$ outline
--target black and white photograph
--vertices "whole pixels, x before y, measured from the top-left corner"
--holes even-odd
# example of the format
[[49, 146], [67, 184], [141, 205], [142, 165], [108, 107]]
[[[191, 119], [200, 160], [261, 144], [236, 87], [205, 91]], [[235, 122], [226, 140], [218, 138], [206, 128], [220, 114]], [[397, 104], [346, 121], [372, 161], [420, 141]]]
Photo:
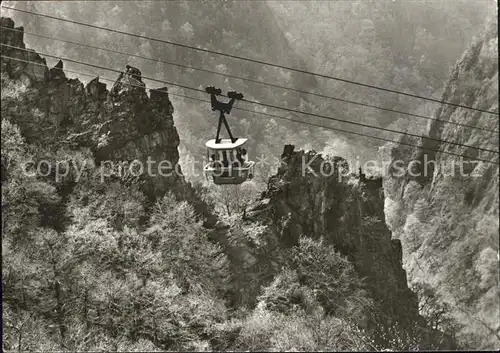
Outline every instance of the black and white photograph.
[[2, 273], [2, 352], [277, 352], [500, 351], [499, 153], [498, 0], [1, 0], [0, 4]]

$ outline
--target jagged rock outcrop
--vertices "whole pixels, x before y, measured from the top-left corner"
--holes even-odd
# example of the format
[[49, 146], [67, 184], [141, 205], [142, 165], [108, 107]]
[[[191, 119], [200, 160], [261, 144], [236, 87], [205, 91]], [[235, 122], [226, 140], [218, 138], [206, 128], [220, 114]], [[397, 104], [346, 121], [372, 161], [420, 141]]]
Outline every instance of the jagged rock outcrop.
[[[44, 81], [47, 75], [46, 61], [39, 56], [35, 51], [31, 50], [27, 52], [14, 49], [4, 46], [2, 48], [2, 55], [8, 56], [13, 58], [20, 59], [26, 62], [2, 59], [0, 69], [1, 67], [2, 72], [8, 72], [22, 80], [28, 79], [31, 81], [37, 82]], [[23, 38], [23, 33], [14, 31], [2, 30], [0, 34], [0, 43], [7, 45], [26, 49]], [[1, 27], [14, 28], [14, 22], [11, 18], [2, 17], [0, 20]], [[18, 27], [17, 30], [24, 30], [24, 27]]]
[[253, 234], [254, 246], [252, 254], [255, 258], [254, 264], [246, 268], [247, 273], [261, 273], [263, 279], [280, 269], [283, 250], [298, 244], [299, 237], [304, 236], [318, 239], [322, 237], [327, 244], [331, 244], [353, 263], [360, 277], [365, 278], [367, 287], [380, 310], [386, 317], [405, 325], [419, 325], [417, 298], [408, 288], [406, 274], [401, 265], [401, 246], [398, 240], [391, 240], [391, 234], [385, 223], [383, 209], [383, 192], [381, 186], [381, 179], [367, 179], [361, 183], [358, 176], [350, 173], [346, 160], [339, 157], [327, 159], [314, 152], [295, 151], [293, 146], [288, 145], [284, 149], [281, 166], [276, 175], [270, 179], [267, 191], [263, 193], [261, 200], [254, 204], [247, 213], [248, 228], [257, 229], [262, 228], [260, 234]]
[[[28, 142], [41, 141], [48, 145], [74, 148], [89, 147], [94, 153], [96, 164], [113, 169], [115, 173], [130, 171], [142, 181], [142, 188], [151, 201], [171, 190], [181, 199], [190, 201], [195, 207], [196, 211], [204, 217], [206, 226], [215, 226], [216, 219], [209, 210], [207, 205], [198, 198], [189, 184], [185, 182], [178, 164], [179, 156], [177, 148], [179, 144], [179, 137], [172, 118], [173, 107], [169, 99], [167, 88], [152, 90], [148, 96], [139, 70], [127, 65], [126, 71], [122, 72], [110, 91], [96, 77], [85, 86], [78, 79], [68, 79], [63, 70], [63, 64], [60, 60], [53, 68], [48, 69], [45, 60], [33, 51], [25, 51], [12, 47], [25, 48], [22, 32], [2, 31], [1, 42], [11, 47], [2, 47], [2, 54], [10, 58], [2, 58], [1, 65], [2, 73], [12, 80], [25, 86], [28, 94], [22, 105], [7, 99], [2, 101], [3, 107], [13, 118], [13, 122], [18, 125]], [[10, 28], [14, 28], [14, 22], [8, 18], [1, 18], [1, 25]], [[38, 120], [26, 119], [25, 116], [35, 116]], [[39, 114], [26, 114], [35, 110]]]
[[[498, 164], [474, 162], [475, 157], [498, 163], [498, 154], [469, 148], [443, 144], [426, 138], [445, 140], [494, 150], [498, 150], [498, 133], [479, 130], [434, 121], [429, 126], [428, 135], [419, 140], [406, 138], [402, 141], [435, 150], [443, 150], [467, 156], [463, 164], [457, 156], [399, 145], [387, 150], [384, 156], [386, 162], [392, 163], [384, 180], [386, 218], [394, 237], [401, 240], [403, 251], [403, 261], [410, 283], [423, 283], [435, 289], [440, 301], [450, 305], [453, 317], [463, 326], [458, 335], [474, 349], [498, 349], [500, 345], [500, 323], [498, 316], [500, 305], [498, 280], [499, 272], [498, 261], [499, 171]], [[491, 21], [456, 64], [445, 87], [442, 100], [498, 113], [498, 41], [497, 24]], [[436, 111], [435, 117], [441, 120], [481, 127], [487, 130], [498, 130], [498, 115], [479, 112], [442, 104]], [[399, 160], [403, 173], [398, 174], [394, 166]]]

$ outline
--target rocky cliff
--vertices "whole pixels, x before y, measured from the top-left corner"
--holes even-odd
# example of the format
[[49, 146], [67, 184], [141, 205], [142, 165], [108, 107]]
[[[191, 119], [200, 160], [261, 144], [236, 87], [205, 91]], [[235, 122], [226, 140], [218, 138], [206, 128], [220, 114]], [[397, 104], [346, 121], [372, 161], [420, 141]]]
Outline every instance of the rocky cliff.
[[[387, 162], [393, 162], [384, 181], [386, 219], [395, 239], [401, 239], [404, 265], [412, 285], [425, 284], [436, 290], [442, 303], [447, 303], [452, 309], [454, 319], [464, 326], [460, 332], [462, 338], [470, 344], [472, 348], [498, 349], [500, 342], [498, 267], [498, 212], [499, 208], [498, 187], [498, 164], [473, 162], [475, 157], [498, 162], [498, 154], [448, 145], [423, 138], [423, 140], [413, 139], [406, 141], [433, 150], [443, 150], [469, 156], [462, 164], [460, 158], [448, 154], [400, 146], [387, 148], [384, 157]], [[455, 126], [435, 121], [428, 127], [428, 136], [435, 139], [446, 140], [491, 149], [498, 148], [498, 126], [498, 36], [496, 23], [491, 22], [477, 38], [456, 64], [447, 83], [442, 99], [448, 101], [485, 110], [494, 111], [496, 115], [443, 105], [434, 113], [437, 119], [480, 127], [493, 131], [488, 132]], [[398, 159], [406, 171], [403, 176], [395, 176], [393, 167]]]
[[[123, 177], [128, 173], [142, 182], [142, 189], [151, 201], [171, 190], [181, 199], [186, 199], [195, 205], [197, 211], [204, 216], [206, 225], [211, 226], [215, 224], [215, 218], [204, 203], [194, 196], [194, 191], [184, 179], [178, 162], [179, 156], [177, 148], [179, 144], [179, 137], [172, 118], [173, 107], [169, 99], [167, 88], [151, 90], [148, 97], [145, 85], [142, 80], [140, 70], [129, 66], [122, 72], [110, 90], [96, 77], [85, 86], [77, 79], [68, 79], [63, 70], [63, 64], [61, 60], [54, 68], [48, 69], [45, 60], [32, 50], [27, 51], [11, 48], [14, 47], [25, 48], [22, 32], [1, 31], [1, 43], [12, 47], [2, 47], [2, 55], [10, 58], [1, 59], [1, 70], [5, 78], [24, 85], [28, 91], [27, 100], [21, 104], [6, 99], [2, 101], [3, 107], [21, 129], [23, 135], [30, 144], [42, 140], [45, 146], [66, 147], [72, 149], [86, 147], [93, 151], [96, 164], [103, 168], [102, 174], [106, 176], [113, 174]], [[14, 22], [9, 18], [1, 18], [1, 25], [10, 28], [14, 28]], [[37, 120], [33, 120], [28, 112], [38, 110]]]
[[399, 240], [391, 240], [391, 234], [385, 223], [383, 208], [384, 195], [382, 188], [382, 179], [368, 179], [349, 170], [346, 160], [338, 157], [328, 158], [314, 152], [294, 151], [294, 146], [288, 145], [283, 151], [281, 166], [276, 174], [269, 181], [268, 188], [257, 203], [250, 207], [242, 227], [248, 243], [252, 245], [249, 260], [245, 272], [254, 279], [259, 277], [263, 283], [274, 275], [283, 265], [283, 254], [286, 250], [299, 243], [299, 237], [308, 237], [318, 240], [322, 238], [325, 244], [332, 245], [344, 256], [353, 263], [359, 276], [365, 279], [366, 288], [376, 303], [377, 318], [369, 320], [368, 327], [376, 322], [388, 325], [396, 323], [404, 327], [419, 327], [422, 323], [418, 311], [418, 303], [416, 295], [408, 289], [406, 274], [402, 267], [402, 252]]

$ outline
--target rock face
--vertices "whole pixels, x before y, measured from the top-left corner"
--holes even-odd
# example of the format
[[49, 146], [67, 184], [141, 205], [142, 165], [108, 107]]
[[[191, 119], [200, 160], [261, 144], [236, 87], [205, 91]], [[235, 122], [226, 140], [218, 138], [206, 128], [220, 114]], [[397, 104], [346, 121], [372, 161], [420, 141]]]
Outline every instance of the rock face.
[[[460, 158], [444, 153], [425, 151], [400, 145], [387, 151], [385, 155], [386, 162], [393, 162], [383, 183], [386, 196], [385, 207], [387, 222], [395, 238], [401, 239], [404, 263], [410, 283], [424, 283], [435, 289], [441, 301], [450, 305], [455, 319], [464, 326], [459, 335], [476, 349], [499, 349], [500, 325], [498, 318], [500, 305], [498, 281], [498, 230], [499, 224], [498, 165], [489, 163], [460, 163]], [[443, 100], [498, 113], [498, 36], [496, 23], [490, 23], [457, 63], [452, 72], [442, 97]], [[479, 130], [434, 121], [429, 127], [428, 136], [437, 139], [461, 143], [489, 149], [498, 150], [498, 133]], [[435, 113], [436, 118], [498, 131], [498, 116], [446, 105], [442, 105]], [[479, 158], [498, 162], [498, 154], [444, 144], [424, 138], [406, 141], [429, 149], [444, 150], [468, 156], [465, 161]], [[400, 177], [394, 175], [394, 165], [398, 159], [406, 172]], [[420, 161], [408, 167], [411, 160]], [[425, 161], [429, 161], [425, 170]]]
[[[417, 298], [408, 288], [406, 274], [401, 265], [402, 260], [401, 245], [398, 240], [391, 240], [391, 234], [385, 223], [383, 209], [382, 179], [366, 179], [360, 182], [359, 177], [350, 173], [346, 161], [338, 157], [327, 160], [314, 152], [295, 151], [293, 146], [287, 145], [284, 150], [281, 165], [277, 174], [270, 179], [268, 189], [247, 214], [247, 219], [254, 229], [260, 225], [266, 227], [260, 236], [261, 242], [253, 254], [259, 267], [266, 266], [268, 273], [279, 270], [282, 250], [298, 244], [299, 237], [304, 236], [318, 239], [322, 237], [327, 244], [331, 244], [354, 264], [359, 275], [366, 279], [367, 288], [376, 302], [378, 307], [387, 317], [404, 325], [418, 325], [419, 320]], [[252, 272], [252, 267], [246, 270]]]
[[[44, 59], [34, 52], [4, 47], [1, 53], [11, 59], [1, 59], [1, 70], [11, 79], [26, 86], [29, 93], [27, 101], [20, 105], [13, 103], [9, 105], [9, 100], [2, 101], [21, 130], [28, 142], [39, 141], [52, 145], [74, 148], [89, 147], [94, 153], [96, 164], [123, 174], [127, 171], [143, 180], [143, 190], [151, 201], [171, 190], [182, 199], [191, 201], [197, 212], [203, 215], [207, 226], [213, 226], [217, 221], [204, 203], [194, 196], [194, 191], [185, 181], [178, 164], [179, 156], [177, 148], [179, 144], [179, 137], [172, 118], [173, 107], [169, 99], [167, 88], [152, 90], [148, 97], [139, 69], [128, 66], [120, 75], [109, 92], [97, 77], [85, 86], [79, 80], [66, 78], [61, 60], [54, 68], [49, 70]], [[22, 32], [2, 31], [1, 42], [13, 47], [25, 48]], [[23, 119], [28, 110], [38, 110], [37, 121]], [[14, 29], [14, 22], [8, 18], [1, 18], [1, 25]]]

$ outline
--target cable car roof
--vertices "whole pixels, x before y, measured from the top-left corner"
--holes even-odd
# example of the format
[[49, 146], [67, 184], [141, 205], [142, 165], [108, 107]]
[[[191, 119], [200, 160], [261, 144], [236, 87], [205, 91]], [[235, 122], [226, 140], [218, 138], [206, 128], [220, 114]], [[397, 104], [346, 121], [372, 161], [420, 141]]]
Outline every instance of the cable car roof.
[[206, 142], [206, 147], [211, 149], [218, 150], [224, 150], [235, 149], [239, 147], [240, 147], [246, 143], [248, 139], [246, 138], [239, 138], [233, 143], [232, 144], [231, 139], [221, 139], [220, 143], [216, 143], [216, 139], [212, 139]]

